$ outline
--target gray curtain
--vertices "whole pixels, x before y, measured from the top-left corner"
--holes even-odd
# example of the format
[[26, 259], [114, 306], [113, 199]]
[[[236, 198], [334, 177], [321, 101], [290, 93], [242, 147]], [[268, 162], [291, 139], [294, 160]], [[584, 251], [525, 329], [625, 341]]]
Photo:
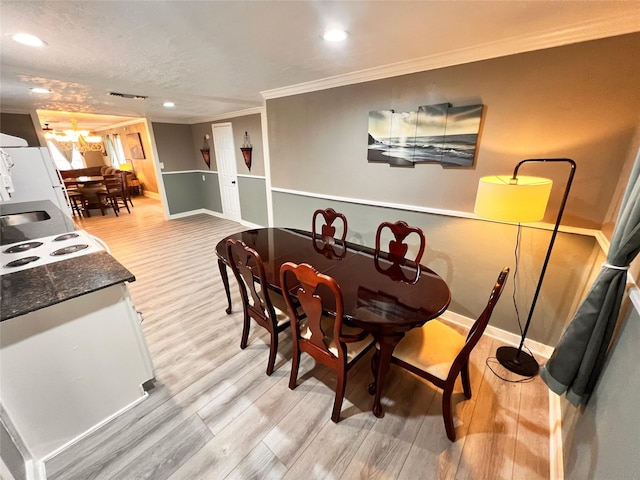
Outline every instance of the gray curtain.
[[640, 176], [640, 151], [639, 151], [628, 183], [614, 230], [606, 263], [602, 267], [590, 291], [568, 326], [549, 360], [541, 371], [542, 379], [552, 391], [559, 395], [566, 393], [567, 399], [576, 406], [587, 401], [594, 388], [605, 361], [607, 351], [618, 317], [621, 303], [625, 289], [628, 266], [640, 250], [640, 184], [638, 180]]

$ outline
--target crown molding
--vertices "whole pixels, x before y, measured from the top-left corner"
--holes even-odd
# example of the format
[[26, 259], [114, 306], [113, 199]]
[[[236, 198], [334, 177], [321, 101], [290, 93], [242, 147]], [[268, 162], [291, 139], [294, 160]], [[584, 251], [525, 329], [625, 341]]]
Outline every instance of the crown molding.
[[262, 114], [264, 111], [264, 106], [254, 107], [228, 113], [219, 114], [211, 116], [195, 118], [190, 120], [190, 124], [213, 122], [251, 115], [258, 114]]
[[134, 119], [121, 122], [98, 129], [92, 130], [98, 133], [108, 131], [114, 129], [121, 128], [127, 126], [140, 124], [145, 123], [146, 119], [145, 117], [140, 117]]
[[627, 12], [604, 18], [593, 19], [558, 30], [547, 31], [533, 35], [526, 34], [477, 45], [471, 47], [392, 64], [330, 77], [323, 79], [260, 92], [265, 100], [295, 95], [398, 76], [511, 55], [621, 35], [640, 31], [640, 22], [637, 15], [629, 15]]

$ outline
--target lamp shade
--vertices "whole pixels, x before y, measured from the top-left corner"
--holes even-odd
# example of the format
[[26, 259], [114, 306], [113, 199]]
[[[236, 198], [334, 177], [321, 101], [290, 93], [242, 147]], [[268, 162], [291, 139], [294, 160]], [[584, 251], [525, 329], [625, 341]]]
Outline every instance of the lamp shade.
[[474, 211], [477, 215], [491, 219], [508, 222], [522, 223], [538, 221], [544, 217], [553, 182], [549, 179], [539, 177], [519, 176], [515, 179], [508, 175], [500, 176], [486, 176], [481, 178], [479, 182]]

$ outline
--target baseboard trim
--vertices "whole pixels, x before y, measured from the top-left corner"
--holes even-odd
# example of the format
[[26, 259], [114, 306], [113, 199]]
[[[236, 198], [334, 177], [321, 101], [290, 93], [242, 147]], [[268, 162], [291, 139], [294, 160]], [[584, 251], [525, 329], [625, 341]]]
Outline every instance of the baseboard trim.
[[192, 210], [168, 215], [168, 219], [176, 219], [183, 218], [195, 215], [202, 213], [206, 213], [204, 209], [195, 209], [197, 210]]
[[564, 462], [562, 428], [562, 414], [560, 397], [550, 390], [548, 391], [549, 405], [549, 462], [550, 466], [549, 477], [552, 480], [564, 480]]
[[143, 191], [142, 196], [151, 198], [155, 200], [161, 201], [162, 199], [159, 193], [147, 191]]
[[132, 402], [113, 414], [104, 419], [84, 432], [80, 434], [63, 445], [54, 450], [37, 461], [39, 474], [44, 476], [39, 477], [39, 480], [46, 480], [46, 476], [45, 463], [61, 453], [65, 450], [83, 439], [122, 414], [138, 405], [140, 403], [148, 398], [149, 394], [143, 390], [143, 394]]
[[[509, 345], [515, 346], [519, 346], [521, 337], [517, 335], [490, 325], [485, 329], [485, 334]], [[553, 347], [544, 344], [533, 340], [527, 339], [525, 342], [525, 346], [530, 349], [533, 354], [543, 357], [545, 360], [550, 357], [553, 351]], [[447, 310], [441, 317], [446, 320], [469, 329], [476, 320]]]
[[[223, 213], [202, 208], [203, 209], [198, 209], [179, 213], [170, 215], [168, 219], [174, 219], [183, 218], [199, 214], [205, 214], [231, 221], [234, 221], [227, 218]], [[264, 225], [255, 224], [244, 220], [236, 221], [236, 222], [243, 226], [247, 227], [251, 229], [258, 228], [263, 228]]]
[[[549, 477], [552, 480], [564, 480], [563, 455], [562, 428], [562, 417], [560, 397], [550, 390], [548, 393], [549, 403], [548, 411], [549, 427], [549, 466], [550, 464]], [[485, 334], [495, 339], [513, 346], [519, 346], [520, 340], [519, 336], [490, 325], [485, 329]], [[452, 323], [469, 329], [475, 320], [451, 311], [447, 311], [442, 314], [441, 318]], [[548, 360], [554, 348], [542, 343], [526, 339], [525, 345], [535, 354]]]

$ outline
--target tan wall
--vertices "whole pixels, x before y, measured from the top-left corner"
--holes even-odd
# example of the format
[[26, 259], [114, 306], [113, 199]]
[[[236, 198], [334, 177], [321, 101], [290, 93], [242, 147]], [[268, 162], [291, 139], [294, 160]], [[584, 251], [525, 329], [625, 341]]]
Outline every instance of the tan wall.
[[[244, 116], [212, 121], [191, 125], [193, 139], [196, 149], [195, 157], [199, 169], [207, 169], [200, 152], [202, 147], [205, 134], [209, 134], [211, 138], [209, 140], [211, 159], [211, 165], [210, 170], [217, 171], [217, 167], [215, 155], [215, 148], [212, 135], [212, 125], [220, 123], [231, 123], [233, 132], [235, 151], [237, 173], [247, 175], [264, 176], [265, 172], [262, 133], [261, 118], [260, 114], [253, 114]], [[248, 132], [252, 146], [252, 162], [250, 171], [246, 166], [240, 148], [243, 143], [244, 131]]]
[[[518, 161], [527, 158], [570, 157], [578, 163], [577, 171], [563, 224], [599, 229], [603, 223], [624, 164], [628, 157], [640, 110], [640, 62], [636, 61], [640, 52], [640, 33], [473, 63], [267, 101], [272, 185], [277, 187], [410, 205], [473, 212], [478, 178], [491, 174], [510, 174]], [[392, 168], [385, 164], [367, 163], [368, 111], [386, 109], [413, 111], [417, 106], [448, 102], [455, 106], [482, 103], [485, 108], [475, 165], [471, 168], [443, 168], [435, 164], [419, 165], [412, 169]], [[548, 176], [556, 182], [545, 220], [553, 223], [567, 174], [566, 165], [527, 165], [522, 174]]]
[[[637, 130], [640, 107], [640, 62], [632, 61], [640, 51], [640, 33], [614, 38], [550, 49], [266, 101], [273, 187], [349, 199], [473, 213], [479, 177], [492, 174], [510, 174], [518, 161], [528, 158], [570, 157], [577, 162], [577, 172], [562, 224], [597, 229], [615, 217], [618, 208], [609, 209], [617, 192], [625, 187], [631, 160], [638, 148]], [[486, 298], [479, 286], [490, 284], [501, 267], [509, 264], [514, 272], [515, 226], [445, 216], [420, 215], [390, 208], [362, 206], [279, 193], [274, 194], [274, 217], [276, 225], [308, 227], [313, 209], [334, 205], [347, 214], [353, 241], [370, 244], [379, 221], [405, 219], [425, 230], [429, 248], [424, 263], [445, 277], [452, 291], [451, 311], [472, 318]], [[402, 112], [446, 101], [456, 106], [483, 103], [485, 108], [475, 165], [469, 168], [443, 168], [432, 163], [409, 168], [367, 163], [368, 111], [390, 109]], [[604, 258], [593, 236], [561, 233], [557, 240], [527, 337], [554, 346], [589, 287]], [[518, 274], [518, 307], [523, 324], [526, 319], [550, 239], [550, 231], [527, 229], [523, 233]], [[551, 177], [555, 183], [545, 221], [554, 224], [568, 172], [566, 164], [527, 164], [519, 173]], [[507, 294], [492, 317], [492, 325], [519, 334], [513, 306]]]
[[[159, 193], [155, 172], [153, 155], [148, 131], [145, 122], [141, 121], [140, 123], [114, 128], [99, 132], [101, 135], [112, 134], [119, 134], [122, 142], [126, 160], [133, 165], [134, 172], [141, 183], [143, 191], [155, 193]], [[127, 143], [127, 134], [139, 132], [144, 153], [145, 159], [133, 159]]]

